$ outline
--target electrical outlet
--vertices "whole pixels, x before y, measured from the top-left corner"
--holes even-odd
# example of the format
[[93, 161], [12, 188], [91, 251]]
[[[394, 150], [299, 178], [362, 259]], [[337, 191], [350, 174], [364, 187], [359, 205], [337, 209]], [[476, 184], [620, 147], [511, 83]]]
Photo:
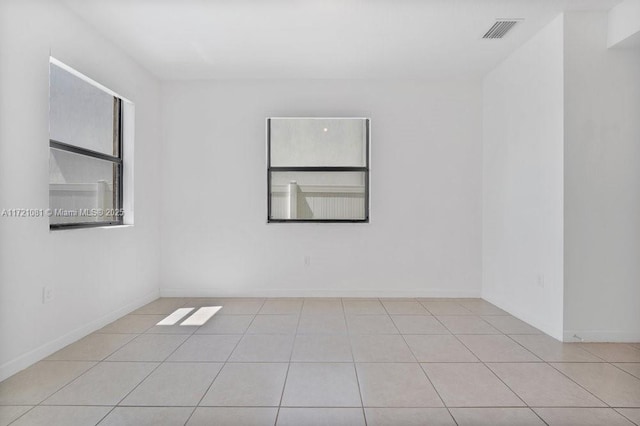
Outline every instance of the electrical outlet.
[[305, 266], [310, 266], [311, 262], [311, 256], [307, 255], [305, 255], [304, 258], [304, 262]]
[[544, 275], [538, 275], [537, 279], [537, 283], [538, 287], [543, 288], [545, 288], [545, 279]]
[[53, 290], [51, 286], [44, 286], [42, 289], [42, 303], [45, 304], [52, 300], [53, 296]]

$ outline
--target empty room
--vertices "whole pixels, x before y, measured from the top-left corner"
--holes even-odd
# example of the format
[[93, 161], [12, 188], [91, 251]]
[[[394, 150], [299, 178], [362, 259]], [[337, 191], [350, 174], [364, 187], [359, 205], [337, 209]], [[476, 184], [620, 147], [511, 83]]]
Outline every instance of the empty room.
[[0, 426], [198, 426], [523, 426], [534, 425], [595, 426], [640, 425], [640, 0], [0, 0]]

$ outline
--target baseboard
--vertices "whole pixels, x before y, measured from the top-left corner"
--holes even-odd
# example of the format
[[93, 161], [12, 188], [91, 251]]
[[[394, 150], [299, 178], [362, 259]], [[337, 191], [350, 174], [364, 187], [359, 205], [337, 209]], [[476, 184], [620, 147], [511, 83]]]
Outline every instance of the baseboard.
[[168, 288], [160, 289], [160, 293], [161, 297], [347, 297], [372, 298], [480, 298], [480, 291], [454, 291], [447, 289], [423, 290], [339, 290], [313, 289], [239, 289], [217, 288], [192, 288], [188, 289]]
[[610, 342], [623, 343], [621, 342], [633, 343], [640, 342], [640, 332], [625, 332], [593, 330], [564, 330], [564, 342]]
[[507, 304], [504, 300], [484, 295], [481, 297], [488, 302], [493, 304], [503, 310], [507, 312], [513, 316], [542, 331], [546, 334], [562, 342], [563, 337], [552, 325], [518, 309], [516, 309], [508, 303]]
[[544, 332], [557, 340], [564, 342], [600, 342], [633, 343], [640, 342], [640, 332], [625, 332], [613, 331], [591, 330], [565, 330], [560, 333], [556, 333], [551, 325], [529, 315], [515, 309], [507, 303], [502, 300], [483, 295], [482, 298], [504, 310], [515, 317]]
[[158, 298], [158, 292], [154, 291], [139, 299], [82, 326], [58, 338], [44, 344], [16, 358], [5, 363], [0, 366], [0, 381], [1, 381], [45, 358], [57, 351], [95, 331], [148, 303]]

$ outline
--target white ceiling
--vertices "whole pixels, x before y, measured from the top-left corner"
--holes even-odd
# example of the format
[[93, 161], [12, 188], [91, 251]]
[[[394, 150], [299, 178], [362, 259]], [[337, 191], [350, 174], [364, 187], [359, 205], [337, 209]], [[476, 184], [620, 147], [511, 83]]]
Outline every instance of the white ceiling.
[[[479, 78], [564, 10], [609, 9], [621, 0], [60, 0], [125, 51], [139, 63], [162, 79], [251, 78], [427, 78], [432, 77]], [[525, 18], [503, 40], [482, 40], [481, 37], [497, 18]]]

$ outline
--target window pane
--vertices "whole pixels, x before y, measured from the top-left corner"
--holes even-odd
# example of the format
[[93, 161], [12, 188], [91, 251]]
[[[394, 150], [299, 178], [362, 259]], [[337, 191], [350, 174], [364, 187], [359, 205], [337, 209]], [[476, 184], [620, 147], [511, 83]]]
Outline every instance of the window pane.
[[366, 219], [365, 198], [365, 172], [271, 172], [271, 219], [325, 220], [336, 219], [362, 220]]
[[50, 224], [96, 222], [111, 222], [119, 220], [112, 210], [118, 208], [117, 191], [119, 167], [116, 163], [56, 149], [50, 148], [50, 177], [49, 181], [50, 209], [54, 212], [50, 220]]
[[361, 167], [366, 166], [366, 119], [354, 118], [324, 118], [320, 119], [274, 118], [270, 120], [271, 166], [344, 166]]
[[115, 156], [120, 155], [117, 151], [118, 147], [114, 133], [115, 126], [113, 121], [118, 118], [114, 112], [115, 98], [111, 95], [61, 68], [50, 63], [50, 139], [64, 143]]

